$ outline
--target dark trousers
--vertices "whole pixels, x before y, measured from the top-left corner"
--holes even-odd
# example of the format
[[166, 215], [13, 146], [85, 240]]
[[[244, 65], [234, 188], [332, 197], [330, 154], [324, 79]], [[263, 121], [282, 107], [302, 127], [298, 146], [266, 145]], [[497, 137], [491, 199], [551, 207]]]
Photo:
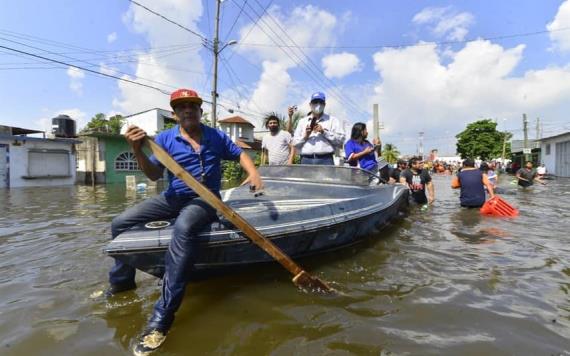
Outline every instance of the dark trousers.
[[309, 156], [301, 155], [301, 164], [318, 165], [334, 165], [334, 161], [333, 156], [332, 154], [328, 155], [323, 155], [323, 157], [318, 157], [317, 155]]
[[[154, 306], [154, 311], [149, 323], [149, 327], [167, 330], [171, 325], [174, 319], [174, 315], [181, 303], [184, 294], [187, 278], [195, 262], [198, 242], [197, 234], [203, 227], [216, 219], [216, 210], [199, 198], [174, 199], [159, 195], [146, 200], [128, 209], [112, 221], [112, 239], [116, 238], [120, 234], [138, 223], [161, 219], [167, 219], [176, 217], [170, 245], [165, 257], [165, 272], [163, 280], [161, 297]], [[109, 273], [109, 280], [111, 284], [116, 284], [134, 281], [135, 275], [134, 268], [115, 259], [115, 265]]]

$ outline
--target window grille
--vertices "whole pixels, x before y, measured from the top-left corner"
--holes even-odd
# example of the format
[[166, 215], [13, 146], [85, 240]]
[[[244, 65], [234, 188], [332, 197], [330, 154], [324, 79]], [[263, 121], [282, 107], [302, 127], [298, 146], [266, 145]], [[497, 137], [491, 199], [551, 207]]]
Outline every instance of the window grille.
[[124, 152], [119, 154], [115, 160], [114, 165], [116, 171], [136, 171], [140, 170], [137, 162], [134, 153], [130, 152]]

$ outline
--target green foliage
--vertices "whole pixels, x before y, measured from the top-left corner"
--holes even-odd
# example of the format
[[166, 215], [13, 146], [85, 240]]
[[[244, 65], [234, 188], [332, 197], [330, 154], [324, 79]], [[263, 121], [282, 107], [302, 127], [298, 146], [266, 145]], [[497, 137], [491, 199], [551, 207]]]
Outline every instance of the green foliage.
[[382, 157], [387, 161], [390, 163], [394, 163], [398, 160], [400, 153], [397, 149], [395, 145], [389, 143], [385, 143], [383, 151], [382, 149]]
[[99, 132], [103, 132], [116, 134], [120, 134], [121, 129], [124, 124], [124, 118], [120, 115], [115, 115], [107, 119], [103, 113], [98, 113], [92, 118], [83, 131]]
[[164, 122], [164, 126], [163, 130], [160, 131], [163, 131], [167, 130], [175, 126], [176, 124], [177, 123], [170, 121], [166, 121], [168, 122]]
[[305, 115], [305, 114], [298, 110], [298, 111], [295, 112], [292, 117], [292, 127], [293, 133], [295, 130], [299, 122]]
[[108, 132], [116, 134], [120, 134], [121, 128], [123, 127], [124, 123], [124, 118], [120, 115], [114, 115], [108, 119], [108, 122], [107, 127], [109, 131]]
[[237, 182], [242, 180], [244, 172], [239, 162], [235, 161], [222, 161], [222, 173], [223, 179], [227, 180], [231, 182]]
[[457, 153], [464, 159], [468, 157], [476, 159], [487, 160], [500, 157], [502, 153], [503, 141], [510, 138], [510, 133], [501, 132], [496, 129], [497, 123], [490, 119], [484, 119], [468, 124], [466, 129], [460, 133], [456, 135], [457, 141]]
[[301, 164], [301, 159], [300, 154], [295, 154], [294, 158], [293, 159], [293, 164]]
[[261, 165], [261, 154], [260, 152], [256, 152], [255, 156], [253, 162], [254, 160], [254, 164], [257, 168], [258, 167]]

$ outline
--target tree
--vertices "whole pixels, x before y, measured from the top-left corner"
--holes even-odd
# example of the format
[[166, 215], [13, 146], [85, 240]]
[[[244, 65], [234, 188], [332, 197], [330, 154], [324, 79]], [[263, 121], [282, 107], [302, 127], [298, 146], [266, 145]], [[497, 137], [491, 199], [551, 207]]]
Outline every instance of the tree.
[[388, 143], [386, 143], [382, 152], [382, 157], [388, 161], [390, 163], [394, 163], [398, 160], [400, 153], [397, 149], [395, 145]]
[[457, 141], [457, 153], [464, 159], [468, 157], [476, 159], [487, 160], [500, 157], [502, 153], [503, 141], [508, 139], [510, 134], [505, 132], [501, 132], [496, 129], [497, 123], [490, 119], [484, 119], [468, 124], [465, 130], [456, 135]]
[[120, 134], [122, 128], [124, 124], [124, 119], [122, 115], [117, 114], [113, 116], [108, 119], [107, 126], [108, 132], [115, 134]]
[[106, 117], [103, 113], [99, 113], [94, 116], [86, 126], [85, 129], [86, 131], [107, 132], [107, 121]]
[[115, 115], [107, 119], [104, 113], [98, 113], [92, 118], [83, 131], [102, 132], [117, 134], [120, 134], [121, 129], [124, 124], [124, 118], [120, 115]]

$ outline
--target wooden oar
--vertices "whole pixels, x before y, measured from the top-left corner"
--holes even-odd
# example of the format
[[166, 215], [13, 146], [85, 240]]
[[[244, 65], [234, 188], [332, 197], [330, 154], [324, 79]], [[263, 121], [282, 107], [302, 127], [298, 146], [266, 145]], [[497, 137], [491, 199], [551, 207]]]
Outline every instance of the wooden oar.
[[147, 137], [144, 142], [150, 149], [155, 157], [169, 170], [177, 177], [182, 180], [200, 197], [219, 212], [235, 226], [239, 228], [250, 240], [261, 248], [270, 255], [294, 276], [292, 280], [295, 285], [305, 290], [322, 293], [333, 293], [334, 291], [328, 284], [316, 277], [311, 275], [294, 262], [291, 258], [258, 231], [241, 216], [227, 205], [180, 166], [173, 158], [151, 139]]

